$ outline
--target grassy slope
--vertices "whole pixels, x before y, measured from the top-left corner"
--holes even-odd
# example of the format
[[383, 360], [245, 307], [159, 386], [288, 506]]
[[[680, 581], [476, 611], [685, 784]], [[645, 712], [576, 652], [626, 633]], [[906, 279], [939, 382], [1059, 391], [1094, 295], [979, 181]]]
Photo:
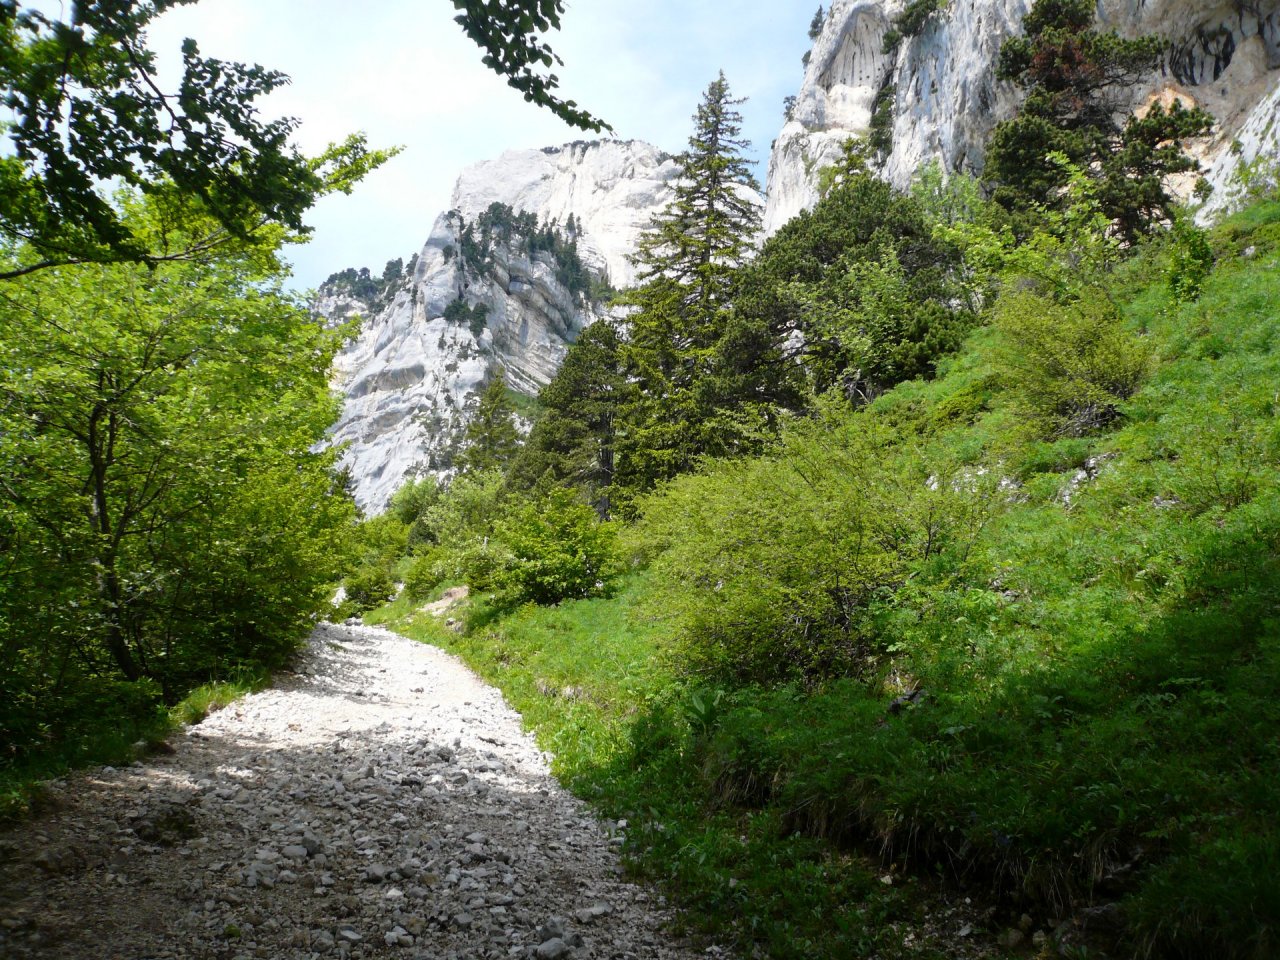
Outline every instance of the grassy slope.
[[[870, 863], [809, 837], [781, 834], [776, 811], [723, 808], [708, 804], [696, 761], [699, 737], [714, 725], [717, 708], [712, 692], [690, 688], [661, 653], [658, 625], [637, 616], [636, 606], [652, 587], [645, 574], [635, 574], [611, 598], [568, 602], [553, 608], [526, 607], [502, 620], [462, 635], [447, 629], [434, 616], [409, 614], [389, 623], [406, 635], [442, 646], [460, 655], [486, 679], [499, 686], [553, 756], [556, 775], [611, 817], [626, 820], [632, 827], [627, 849], [643, 873], [663, 882], [687, 911], [685, 918], [693, 929], [762, 946], [774, 957], [897, 955], [903, 938], [897, 926], [914, 918], [915, 898], [880, 882]], [[911, 955], [943, 955], [928, 949]]]
[[[838, 681], [818, 689], [698, 690], [661, 655], [664, 626], [637, 616], [639, 600], [662, 586], [637, 575], [616, 598], [529, 609], [460, 637], [425, 623], [401, 627], [459, 651], [505, 691], [556, 756], [560, 775], [609, 813], [633, 821], [629, 849], [646, 871], [665, 881], [704, 926], [775, 956], [837, 957], [908, 952], [894, 924], [918, 922], [919, 899], [884, 886], [851, 850], [871, 851], [916, 874], [958, 880], [1046, 923], [1090, 903], [1118, 902], [1125, 917], [1117, 954], [1272, 956], [1280, 923], [1280, 707], [1280, 420], [1280, 206], [1257, 207], [1214, 236], [1219, 262], [1197, 304], [1172, 305], [1154, 260], [1129, 267], [1126, 315], [1156, 351], [1156, 367], [1117, 428], [1098, 436], [1047, 443], [1018, 440], [988, 359], [995, 332], [982, 330], [937, 382], [905, 385], [879, 401], [872, 415], [976, 463], [1000, 456], [1021, 485], [965, 564], [944, 577], [923, 577], [884, 612], [884, 644], [898, 653], [892, 672], [928, 692], [913, 708], [887, 713], [890, 685]], [[1090, 461], [1097, 474], [1063, 502], [1062, 492]]]

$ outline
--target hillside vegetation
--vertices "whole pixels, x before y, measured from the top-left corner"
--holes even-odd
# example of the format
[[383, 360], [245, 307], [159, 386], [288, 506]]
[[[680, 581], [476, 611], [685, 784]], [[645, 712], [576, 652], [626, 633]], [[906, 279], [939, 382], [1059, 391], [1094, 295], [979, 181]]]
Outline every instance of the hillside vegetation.
[[910, 901], [885, 890], [847, 850], [870, 854], [886, 868], [979, 890], [1002, 903], [993, 932], [1027, 911], [1046, 932], [1122, 955], [1269, 956], [1275, 947], [1280, 809], [1278, 546], [1280, 542], [1280, 434], [1275, 416], [1280, 369], [1280, 203], [1249, 209], [1208, 237], [1213, 262], [1188, 298], [1184, 248], [1170, 237], [1083, 286], [1088, 296], [1063, 306], [1013, 284], [936, 379], [908, 381], [861, 408], [833, 403], [789, 424], [764, 456], [711, 463], [648, 496], [619, 544], [628, 572], [607, 598], [570, 600], [549, 608], [474, 599], [461, 637], [404, 602], [384, 614], [410, 633], [455, 648], [508, 692], [576, 788], [631, 824], [628, 852], [707, 923], [779, 956], [850, 956], [902, 947], [885, 918], [910, 919]]
[[[1207, 234], [1166, 193], [1166, 175], [1193, 168], [1179, 145], [1204, 119], [1173, 111], [1116, 128], [1106, 107], [1115, 85], [1089, 86], [1078, 57], [1142, 59], [1152, 46], [1095, 33], [1076, 51], [1073, 32], [1094, 18], [1086, 3], [1037, 3], [1026, 43], [1008, 48], [1046, 73], [1019, 77], [1045, 89], [996, 133], [1009, 138], [1049, 103], [1087, 106], [1080, 142], [1043, 146], [1032, 187], [1008, 177], [986, 185], [928, 168], [905, 194], [872, 176], [865, 146], [850, 142], [843, 162], [822, 175], [822, 200], [747, 255], [755, 220], [736, 198], [753, 184], [739, 157], [738, 118], [723, 75], [706, 90], [682, 164], [684, 186], [641, 245], [626, 321], [591, 328], [543, 394], [543, 415], [525, 442], [442, 486], [427, 478], [402, 489], [387, 515], [365, 524], [361, 578], [404, 579], [404, 593], [376, 616], [461, 652], [516, 700], [575, 788], [630, 825], [628, 850], [639, 869], [665, 882], [695, 922], [753, 954], [783, 957], [962, 955], [998, 946], [1083, 956], [1267, 957], [1276, 952], [1280, 710], [1276, 705], [1280, 518], [1277, 321], [1280, 214], [1273, 168], [1248, 171], [1254, 205]], [[417, 606], [463, 581], [472, 589], [456, 633]], [[989, 909], [954, 912], [965, 893]], [[468, 439], [479, 450], [496, 449], [482, 430]]]
[[[1061, 221], [1059, 234], [1001, 248], [988, 228], [942, 228], [968, 247], [975, 285], [995, 284], [981, 324], [931, 378], [904, 382], [862, 405], [826, 396], [757, 456], [711, 461], [642, 497], [603, 565], [622, 576], [608, 587], [582, 583], [549, 608], [512, 586], [550, 553], [510, 551], [484, 571], [443, 563], [439, 541], [412, 563], [480, 585], [458, 636], [404, 598], [382, 615], [409, 632], [459, 650], [514, 699], [576, 789], [631, 825], [628, 849], [641, 869], [667, 882], [697, 918], [775, 956], [844, 956], [907, 950], [894, 922], [912, 920], [915, 899], [876, 881], [884, 870], [977, 892], [1000, 905], [988, 926], [998, 933], [1025, 913], [1063, 945], [1122, 955], [1265, 957], [1276, 948], [1280, 749], [1277, 547], [1280, 543], [1280, 435], [1277, 414], [1280, 202], [1256, 205], [1205, 236], [1187, 226], [1127, 254], [1084, 214]], [[533, 521], [517, 512], [492, 526], [491, 555]], [[408, 580], [428, 596], [432, 577]]]
[[[506, 692], [553, 753], [563, 779], [627, 829], [626, 851], [638, 871], [665, 884], [689, 923], [752, 957], [979, 957], [999, 950], [1073, 957], [1268, 958], [1280, 953], [1280, 167], [1264, 160], [1242, 170], [1238, 193], [1251, 204], [1211, 230], [1202, 230], [1169, 191], [1170, 177], [1195, 173], [1184, 144], [1212, 120], [1198, 110], [1155, 108], [1126, 120], [1128, 80], [1160, 53], [1156, 40], [1097, 31], [1089, 0], [1036, 0], [998, 76], [1025, 93], [1019, 113], [993, 129], [985, 182], [927, 167], [905, 192], [875, 176], [873, 149], [851, 141], [842, 162], [820, 174], [820, 201], [761, 244], [740, 116], [723, 74], [708, 85], [669, 206], [656, 218], [634, 255], [638, 285], [620, 294], [616, 319], [593, 324], [572, 347], [554, 380], [520, 413], [501, 377], [492, 378], [446, 479], [424, 476], [405, 484], [382, 516], [358, 518], [336, 452], [322, 448], [336, 414], [329, 367], [348, 330], [325, 331], [286, 290], [282, 247], [306, 235], [299, 217], [320, 195], [345, 190], [390, 156], [354, 137], [312, 159], [287, 146], [292, 120], [258, 127], [248, 105], [284, 79], [257, 67], [199, 81], [214, 62], [188, 56], [194, 82], [215, 95], [184, 108], [247, 127], [232, 157], [156, 150], [158, 131], [121, 125], [123, 139], [102, 140], [112, 116], [152, 102], [142, 29], [154, 12], [91, 11], [82, 158], [57, 159], [60, 134], [4, 162], [17, 202], [0, 218], [0, 815], [21, 814], [39, 794], [32, 781], [89, 760], [129, 761], [171, 723], [199, 717], [289, 662], [345, 575], [341, 616], [362, 615], [451, 648]], [[577, 258], [577, 236], [497, 204], [462, 233], [456, 255], [485, 270], [493, 243], [517, 241], [579, 295], [601, 294]], [[63, 117], [67, 71], [85, 30], [24, 12], [10, 84]], [[597, 123], [528, 71], [523, 24], [481, 44], [516, 52], [497, 67], [537, 102], [586, 127]], [[344, 271], [333, 282], [362, 296], [383, 297], [404, 279], [397, 260], [377, 278]], [[919, 0], [893, 30], [910, 34], [939, 6]], [[482, 326], [485, 314], [458, 300], [449, 318]]]

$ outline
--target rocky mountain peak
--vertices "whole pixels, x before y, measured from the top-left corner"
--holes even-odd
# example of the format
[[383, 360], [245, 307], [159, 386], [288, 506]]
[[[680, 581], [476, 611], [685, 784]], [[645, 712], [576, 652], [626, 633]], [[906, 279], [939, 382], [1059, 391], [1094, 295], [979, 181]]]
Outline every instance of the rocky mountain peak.
[[368, 511], [380, 511], [405, 478], [417, 472], [448, 473], [470, 411], [483, 388], [498, 374], [515, 390], [532, 395], [553, 376], [568, 346], [584, 326], [603, 315], [607, 290], [630, 282], [634, 273], [627, 258], [638, 236], [667, 201], [678, 168], [670, 156], [645, 142], [604, 140], [536, 150], [512, 151], [464, 170], [456, 184], [449, 210], [439, 215], [422, 250], [401, 269], [389, 264], [380, 276], [366, 269], [338, 271], [321, 287], [313, 310], [331, 324], [360, 316], [360, 334], [335, 360], [335, 385], [345, 396], [342, 416], [332, 432], [333, 442], [345, 445], [342, 463], [349, 470], [358, 503]]

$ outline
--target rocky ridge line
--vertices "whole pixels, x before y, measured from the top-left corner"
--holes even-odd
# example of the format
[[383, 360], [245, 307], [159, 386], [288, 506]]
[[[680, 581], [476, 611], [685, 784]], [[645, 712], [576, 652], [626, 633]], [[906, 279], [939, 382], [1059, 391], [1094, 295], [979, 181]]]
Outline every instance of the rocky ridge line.
[[[893, 142], [880, 173], [898, 188], [906, 188], [927, 162], [938, 161], [945, 170], [982, 174], [984, 146], [994, 124], [1013, 115], [1021, 95], [1012, 84], [995, 80], [995, 66], [1003, 40], [1019, 31], [1032, 0], [949, 0], [932, 13], [917, 36], [903, 38], [895, 50], [884, 51], [885, 34], [908, 6], [907, 0], [835, 0], [812, 50], [801, 87], [770, 155], [764, 228], [771, 235], [793, 216], [817, 203], [820, 170], [839, 161], [844, 139], [868, 135], [875, 110], [885, 107]], [[1214, 192], [1201, 214], [1206, 218], [1232, 202], [1232, 177], [1241, 164], [1277, 154], [1280, 135], [1280, 5], [1239, 0], [1099, 0], [1099, 26], [1129, 36], [1153, 33], [1170, 39], [1171, 54], [1161, 66], [1133, 88], [1130, 108], [1139, 111], [1155, 101], [1168, 105], [1174, 98], [1205, 107], [1219, 122], [1213, 134], [1190, 149], [1201, 160]], [[1195, 178], [1185, 178], [1175, 188], [1189, 197]]]
[[[331, 324], [358, 314], [363, 318], [360, 335], [335, 358], [335, 387], [344, 394], [343, 409], [330, 441], [345, 446], [341, 464], [349, 469], [356, 500], [364, 509], [378, 513], [408, 476], [424, 472], [447, 476], [456, 444], [485, 385], [500, 372], [512, 388], [531, 396], [550, 380], [579, 331], [605, 313], [602, 304], [574, 295], [559, 282], [552, 260], [499, 243], [493, 250], [491, 267], [482, 278], [469, 271], [459, 255], [465, 224], [474, 224], [495, 203], [564, 227], [573, 216], [580, 258], [591, 274], [619, 289], [632, 281], [633, 269], [627, 258], [641, 232], [669, 198], [678, 167], [668, 154], [644, 142], [606, 140], [537, 150], [511, 151], [463, 170], [455, 186], [449, 211], [441, 213], [411, 270], [382, 303], [363, 303], [338, 291], [321, 289], [312, 310]], [[485, 311], [477, 323], [446, 319], [454, 303]]]

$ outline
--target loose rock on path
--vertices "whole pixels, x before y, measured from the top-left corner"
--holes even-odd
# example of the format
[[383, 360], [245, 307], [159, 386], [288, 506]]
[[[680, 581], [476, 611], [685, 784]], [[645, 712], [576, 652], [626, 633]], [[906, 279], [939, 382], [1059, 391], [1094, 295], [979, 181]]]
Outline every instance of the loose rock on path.
[[550, 777], [545, 759], [496, 689], [484, 685], [454, 657], [375, 627], [323, 625], [316, 629], [295, 675], [212, 716], [175, 740], [177, 751], [120, 769], [106, 767], [68, 777], [53, 787], [53, 811], [0, 834], [0, 956], [7, 958], [277, 960], [325, 958], [619, 958], [675, 960], [722, 953], [697, 950], [666, 933], [669, 914], [657, 896], [620, 878], [618, 825], [601, 823]]

